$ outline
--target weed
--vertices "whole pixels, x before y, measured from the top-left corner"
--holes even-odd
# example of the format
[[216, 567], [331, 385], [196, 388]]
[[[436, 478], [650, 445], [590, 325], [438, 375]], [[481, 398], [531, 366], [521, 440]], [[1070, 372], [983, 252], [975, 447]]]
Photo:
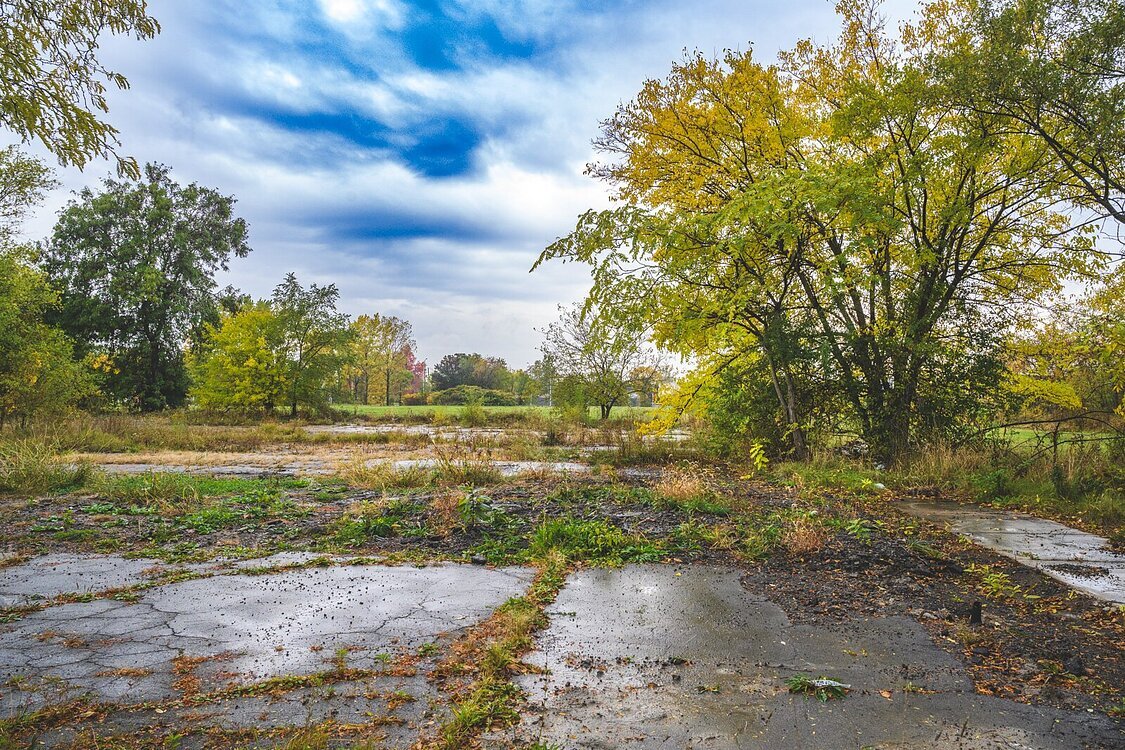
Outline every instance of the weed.
[[1009, 574], [995, 570], [992, 566], [974, 563], [965, 568], [965, 574], [978, 578], [978, 588], [983, 594], [996, 598], [1014, 598], [1020, 595], [1022, 591], [1021, 587], [1013, 582]]
[[342, 545], [352, 547], [362, 546], [374, 538], [384, 538], [396, 536], [415, 536], [428, 535], [430, 532], [421, 519], [424, 510], [422, 506], [404, 499], [398, 498], [389, 500], [359, 502], [350, 507], [337, 523], [334, 538], [336, 542]]
[[791, 554], [798, 555], [809, 554], [822, 549], [827, 540], [827, 534], [813, 511], [809, 514], [800, 515], [793, 518], [782, 528], [782, 542]]
[[545, 521], [535, 528], [530, 536], [529, 553], [533, 558], [542, 558], [554, 551], [575, 562], [588, 562], [596, 564], [619, 565], [625, 562], [650, 562], [663, 558], [663, 550], [656, 544], [645, 539], [641, 536], [628, 534], [618, 527], [606, 521], [563, 518]]
[[815, 678], [802, 674], [798, 674], [787, 679], [786, 683], [789, 693], [815, 696], [819, 701], [826, 702], [831, 699], [845, 698], [851, 686], [823, 676]]

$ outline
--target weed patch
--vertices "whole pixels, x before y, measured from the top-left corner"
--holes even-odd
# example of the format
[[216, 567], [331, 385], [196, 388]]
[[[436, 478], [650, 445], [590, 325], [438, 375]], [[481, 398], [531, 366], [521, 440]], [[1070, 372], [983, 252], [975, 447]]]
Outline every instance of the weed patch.
[[607, 565], [618, 565], [628, 562], [652, 562], [663, 558], [665, 552], [660, 545], [639, 535], [628, 534], [619, 527], [602, 520], [585, 520], [569, 518], [547, 520], [536, 527], [531, 534], [528, 552], [532, 558], [543, 558], [555, 551], [573, 562], [584, 562]]

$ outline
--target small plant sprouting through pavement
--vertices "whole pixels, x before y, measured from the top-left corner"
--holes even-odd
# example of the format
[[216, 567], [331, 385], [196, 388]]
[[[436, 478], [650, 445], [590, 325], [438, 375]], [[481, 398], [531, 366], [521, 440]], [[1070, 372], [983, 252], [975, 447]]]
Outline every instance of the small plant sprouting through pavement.
[[851, 686], [826, 677], [813, 678], [807, 675], [799, 674], [786, 679], [786, 684], [790, 693], [815, 696], [819, 700], [823, 702], [833, 699], [846, 697]]

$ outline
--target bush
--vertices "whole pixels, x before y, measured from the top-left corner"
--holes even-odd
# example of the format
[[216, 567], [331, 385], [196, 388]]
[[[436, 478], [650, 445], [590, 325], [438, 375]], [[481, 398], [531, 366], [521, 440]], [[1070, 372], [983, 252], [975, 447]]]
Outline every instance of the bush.
[[516, 401], [512, 394], [502, 391], [481, 388], [477, 386], [460, 385], [441, 391], [437, 391], [431, 394], [430, 403], [437, 405], [463, 405], [469, 403], [477, 403], [484, 406], [516, 406]]
[[429, 404], [429, 400], [426, 394], [419, 392], [415, 393], [404, 393], [401, 400], [403, 405], [408, 406], [420, 406]]

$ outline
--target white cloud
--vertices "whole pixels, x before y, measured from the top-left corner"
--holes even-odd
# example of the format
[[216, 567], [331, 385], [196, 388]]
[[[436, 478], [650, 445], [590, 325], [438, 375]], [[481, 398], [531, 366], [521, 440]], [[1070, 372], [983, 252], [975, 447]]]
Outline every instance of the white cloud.
[[[578, 300], [589, 281], [586, 268], [551, 264], [529, 275], [527, 271], [544, 246], [571, 229], [582, 210], [607, 205], [605, 187], [581, 175], [598, 122], [635, 93], [646, 77], [663, 76], [685, 46], [713, 53], [754, 40], [756, 55], [766, 59], [806, 34], [825, 40], [836, 27], [830, 3], [811, 0], [784, 5], [736, 0], [610, 4], [600, 12], [582, 12], [562, 0], [461, 0], [459, 14], [467, 22], [489, 15], [504, 34], [537, 49], [529, 58], [477, 58], [474, 46], [462, 51], [457, 69], [426, 69], [414, 63], [396, 31], [407, 27], [415, 11], [395, 0], [321, 0], [313, 7], [301, 0], [201, 0], [195, 3], [153, 3], [164, 30], [154, 41], [110, 40], [103, 46], [106, 62], [129, 77], [133, 88], [111, 97], [111, 119], [121, 130], [126, 153], [168, 164], [181, 182], [197, 181], [239, 198], [236, 210], [250, 222], [253, 254], [234, 263], [227, 280], [264, 297], [289, 269], [306, 282], [338, 283], [343, 308], [353, 314], [376, 311], [412, 319], [423, 356], [433, 361], [449, 351], [481, 351], [521, 366], [535, 358], [536, 331], [556, 316], [556, 304]], [[392, 146], [443, 116], [470, 122], [481, 134], [473, 172], [431, 180], [410, 169]], [[267, 107], [304, 115], [330, 114], [371, 120], [389, 130], [388, 146], [365, 148], [341, 134], [289, 127], [254, 110]], [[63, 170], [64, 189], [55, 193], [26, 229], [31, 238], [46, 236], [69, 190], [92, 183], [109, 169], [100, 163], [83, 172]], [[342, 38], [310, 37], [308, 13]], [[894, 17], [905, 15], [906, 0], [896, 0]], [[379, 237], [380, 222], [397, 225]]]

